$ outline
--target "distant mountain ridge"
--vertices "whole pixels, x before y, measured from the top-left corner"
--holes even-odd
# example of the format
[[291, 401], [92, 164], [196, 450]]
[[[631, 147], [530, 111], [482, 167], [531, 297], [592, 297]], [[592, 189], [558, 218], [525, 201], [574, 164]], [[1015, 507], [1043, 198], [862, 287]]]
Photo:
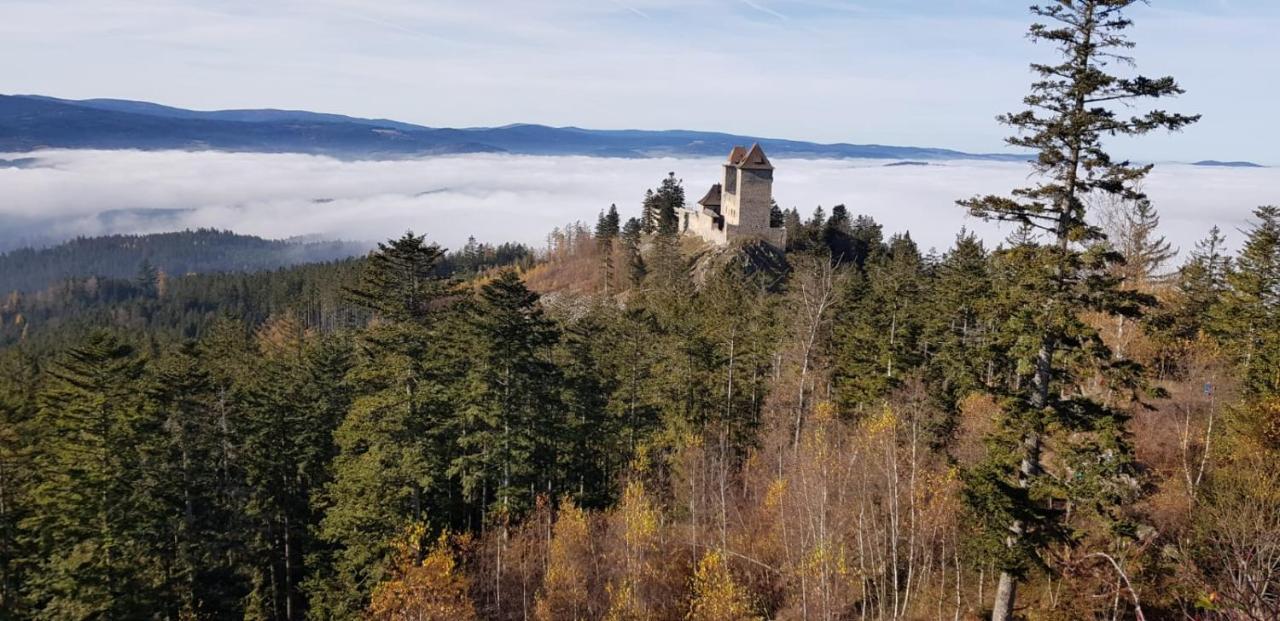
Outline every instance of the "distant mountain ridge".
[[1204, 160], [1192, 163], [1194, 166], [1209, 167], [1245, 168], [1266, 168], [1263, 165], [1247, 161], [1230, 161]]
[[826, 144], [687, 130], [602, 130], [522, 124], [490, 128], [433, 128], [390, 120], [291, 110], [241, 110], [195, 111], [147, 102], [112, 99], [67, 100], [35, 95], [0, 95], [0, 152], [26, 152], [43, 148], [162, 150], [167, 149], [319, 154], [356, 158], [389, 158], [458, 153], [499, 153], [609, 157], [722, 156], [734, 145], [758, 142], [773, 156], [800, 158], [865, 158], [907, 160], [971, 159], [1022, 162], [1028, 156], [1013, 154], [975, 154], [947, 149], [880, 145]]

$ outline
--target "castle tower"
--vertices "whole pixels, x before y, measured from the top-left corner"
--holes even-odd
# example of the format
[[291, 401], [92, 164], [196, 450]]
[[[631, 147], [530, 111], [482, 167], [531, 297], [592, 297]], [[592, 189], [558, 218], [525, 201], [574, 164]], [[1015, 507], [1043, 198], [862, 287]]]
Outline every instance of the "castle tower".
[[774, 168], [759, 145], [755, 144], [749, 150], [742, 147], [735, 147], [724, 165], [724, 179], [722, 185], [721, 214], [730, 233], [745, 235], [766, 235], [770, 227], [770, 215], [772, 200], [772, 184]]
[[749, 149], [739, 146], [734, 147], [724, 165], [722, 182], [714, 184], [703, 199], [697, 202], [699, 207], [687, 209], [682, 215], [682, 231], [697, 236], [713, 244], [724, 245], [736, 239], [760, 239], [779, 249], [786, 248], [786, 229], [779, 227], [771, 227], [772, 185], [774, 168], [757, 143]]

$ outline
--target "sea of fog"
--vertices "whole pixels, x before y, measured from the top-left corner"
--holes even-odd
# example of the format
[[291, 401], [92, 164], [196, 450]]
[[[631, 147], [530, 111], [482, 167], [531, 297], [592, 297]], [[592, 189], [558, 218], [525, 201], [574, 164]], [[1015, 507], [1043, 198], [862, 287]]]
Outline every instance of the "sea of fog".
[[[348, 161], [319, 155], [55, 150], [22, 154], [0, 154], [0, 251], [20, 243], [45, 243], [78, 235], [155, 232], [205, 226], [274, 238], [309, 235], [360, 241], [384, 239], [411, 229], [451, 248], [471, 237], [490, 242], [517, 241], [542, 246], [548, 231], [574, 221], [593, 223], [599, 211], [615, 203], [625, 217], [636, 214], [645, 191], [673, 170], [683, 180], [691, 203], [719, 178], [720, 158], [631, 159], [489, 155], [444, 156], [394, 161]], [[945, 249], [963, 226], [997, 242], [1009, 231], [968, 217], [953, 201], [980, 193], [1002, 192], [1030, 181], [1026, 164], [972, 161], [933, 162], [926, 166], [890, 166], [875, 160], [778, 160], [774, 193], [778, 204], [808, 212], [842, 203], [854, 213], [871, 215], [890, 232], [909, 231], [923, 248]], [[1176, 246], [1187, 250], [1216, 223], [1234, 244], [1255, 206], [1280, 202], [1280, 168], [1213, 168], [1170, 164], [1157, 166], [1146, 186], [1163, 220], [1163, 232]]]

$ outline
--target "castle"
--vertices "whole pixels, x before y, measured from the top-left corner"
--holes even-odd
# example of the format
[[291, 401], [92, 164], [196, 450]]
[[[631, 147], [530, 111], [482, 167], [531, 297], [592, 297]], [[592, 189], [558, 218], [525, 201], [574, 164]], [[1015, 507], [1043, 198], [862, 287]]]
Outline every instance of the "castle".
[[786, 229], [771, 226], [772, 186], [774, 168], [759, 145], [755, 144], [749, 149], [739, 146], [734, 146], [724, 166], [723, 182], [713, 185], [704, 198], [697, 202], [700, 208], [684, 209], [680, 215], [682, 231], [698, 236], [713, 244], [724, 245], [735, 239], [760, 239], [778, 248], [785, 247]]

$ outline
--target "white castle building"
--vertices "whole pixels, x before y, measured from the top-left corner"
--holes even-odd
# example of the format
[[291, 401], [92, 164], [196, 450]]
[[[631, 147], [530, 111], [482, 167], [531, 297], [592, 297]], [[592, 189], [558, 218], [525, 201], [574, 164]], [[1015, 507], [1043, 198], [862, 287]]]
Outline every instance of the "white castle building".
[[725, 245], [735, 239], [760, 239], [780, 249], [785, 247], [786, 229], [779, 227], [771, 227], [772, 185], [774, 168], [759, 145], [755, 144], [749, 149], [739, 146], [733, 147], [724, 166], [723, 181], [713, 185], [704, 198], [697, 202], [699, 207], [684, 209], [680, 215], [682, 231], [698, 236], [712, 244]]

